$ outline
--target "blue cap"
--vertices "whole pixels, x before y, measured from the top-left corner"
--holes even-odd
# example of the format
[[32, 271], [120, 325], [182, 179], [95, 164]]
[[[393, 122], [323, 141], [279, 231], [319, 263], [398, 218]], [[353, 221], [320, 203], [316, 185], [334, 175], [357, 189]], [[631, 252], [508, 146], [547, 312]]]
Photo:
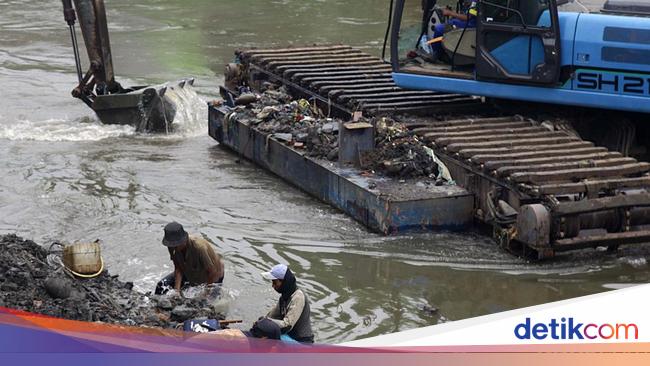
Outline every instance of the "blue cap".
[[269, 272], [264, 272], [261, 274], [265, 279], [270, 280], [283, 280], [288, 269], [287, 265], [282, 264], [278, 264], [273, 267]]

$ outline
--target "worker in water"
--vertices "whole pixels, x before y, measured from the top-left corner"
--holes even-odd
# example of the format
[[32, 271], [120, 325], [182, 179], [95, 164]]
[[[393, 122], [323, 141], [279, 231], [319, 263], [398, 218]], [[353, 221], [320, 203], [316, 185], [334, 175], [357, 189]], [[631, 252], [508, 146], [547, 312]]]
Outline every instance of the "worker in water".
[[[309, 302], [304, 292], [296, 286], [296, 278], [290, 269], [285, 264], [278, 264], [272, 268], [269, 272], [261, 273], [264, 278], [271, 281], [273, 289], [281, 294], [279, 301], [269, 312], [266, 317], [278, 325], [282, 333], [301, 343], [313, 343], [314, 337], [311, 326], [310, 311], [310, 307]], [[259, 322], [266, 318], [261, 318]]]
[[222, 258], [212, 247], [208, 241], [199, 236], [189, 235], [184, 229], [182, 225], [176, 222], [171, 222], [164, 227], [164, 237], [161, 243], [168, 248], [170, 258], [174, 264], [174, 272], [169, 274], [158, 283], [155, 290], [156, 295], [164, 294], [173, 288], [181, 295], [181, 289], [188, 286], [193, 286], [204, 284], [222, 283], [224, 276], [224, 266]]

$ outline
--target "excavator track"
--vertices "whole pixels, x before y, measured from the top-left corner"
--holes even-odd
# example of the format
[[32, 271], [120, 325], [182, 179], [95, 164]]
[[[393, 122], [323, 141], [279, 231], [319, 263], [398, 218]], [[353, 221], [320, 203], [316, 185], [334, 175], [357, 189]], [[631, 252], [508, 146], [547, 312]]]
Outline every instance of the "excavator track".
[[380, 59], [348, 46], [342, 45], [297, 48], [254, 50], [241, 51], [237, 54], [245, 67], [249, 83], [259, 89], [264, 81], [280, 82], [288, 87], [294, 94], [311, 98], [327, 110], [333, 111], [332, 115], [345, 116], [357, 111], [369, 113], [387, 112], [394, 113], [411, 113], [423, 115], [442, 112], [451, 109], [479, 107], [480, 98], [455, 94], [426, 91], [415, 91], [402, 89], [396, 86], [391, 77], [391, 66]]
[[[495, 239], [505, 249], [535, 256], [540, 259], [554, 256], [558, 252], [604, 246], [613, 249], [626, 244], [650, 243], [650, 163], [642, 162], [583, 140], [570, 131], [560, 130], [520, 116], [481, 118], [466, 118], [468, 107], [488, 108], [478, 98], [454, 94], [405, 90], [398, 87], [392, 81], [390, 67], [381, 60], [349, 46], [338, 45], [238, 51], [241, 70], [237, 83], [260, 89], [264, 82], [283, 83], [296, 97], [309, 98], [342, 118], [349, 118], [356, 110], [368, 114], [435, 114], [446, 111], [445, 120], [413, 117], [407, 124], [412, 133], [428, 143], [450, 170], [457, 183], [475, 195], [475, 216], [484, 223], [492, 225]], [[227, 76], [226, 85], [233, 80]]]

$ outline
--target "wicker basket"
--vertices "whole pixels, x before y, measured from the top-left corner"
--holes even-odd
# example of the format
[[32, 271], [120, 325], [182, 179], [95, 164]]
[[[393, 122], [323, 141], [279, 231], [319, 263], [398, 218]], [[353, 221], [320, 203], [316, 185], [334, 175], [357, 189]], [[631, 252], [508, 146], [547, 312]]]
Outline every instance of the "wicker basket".
[[90, 243], [78, 243], [66, 246], [63, 251], [63, 262], [66, 268], [74, 272], [85, 275], [95, 274], [101, 271], [102, 267], [101, 251], [98, 241]]

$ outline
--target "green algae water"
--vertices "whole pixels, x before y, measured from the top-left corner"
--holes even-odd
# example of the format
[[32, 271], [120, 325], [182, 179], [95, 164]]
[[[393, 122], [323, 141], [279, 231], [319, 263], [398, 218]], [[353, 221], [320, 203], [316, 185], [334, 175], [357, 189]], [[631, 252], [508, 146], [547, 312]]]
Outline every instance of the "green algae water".
[[[277, 262], [289, 263], [310, 298], [317, 342], [335, 343], [615, 289], [649, 281], [648, 246], [627, 247], [614, 254], [591, 250], [560, 257], [547, 263], [532, 264], [500, 251], [487, 237], [473, 233], [433, 233], [383, 237], [372, 234], [346, 216], [249, 163], [237, 163], [237, 156], [223, 149], [207, 136], [207, 110], [203, 101], [187, 112], [179, 133], [154, 136], [137, 134], [129, 127], [100, 125], [92, 112], [69, 94], [76, 80], [73, 56], [60, 2], [0, 1], [0, 233], [15, 233], [41, 243], [102, 240], [104, 258], [108, 269], [144, 292], [152, 290], [159, 278], [173, 270], [166, 250], [161, 244], [163, 226], [174, 219], [183, 223], [189, 231], [207, 237], [226, 258], [225, 291], [219, 305], [228, 311], [228, 318], [243, 318], [245, 329], [275, 302], [277, 295], [259, 274]], [[118, 81], [126, 85], [153, 84], [190, 76], [197, 78], [196, 89], [204, 102], [217, 97], [223, 69], [238, 48], [301, 45], [326, 42], [350, 44], [380, 56], [389, 1], [297, 0], [180, 1], [162, 0], [140, 1], [111, 0], [107, 4], [115, 69]]]

